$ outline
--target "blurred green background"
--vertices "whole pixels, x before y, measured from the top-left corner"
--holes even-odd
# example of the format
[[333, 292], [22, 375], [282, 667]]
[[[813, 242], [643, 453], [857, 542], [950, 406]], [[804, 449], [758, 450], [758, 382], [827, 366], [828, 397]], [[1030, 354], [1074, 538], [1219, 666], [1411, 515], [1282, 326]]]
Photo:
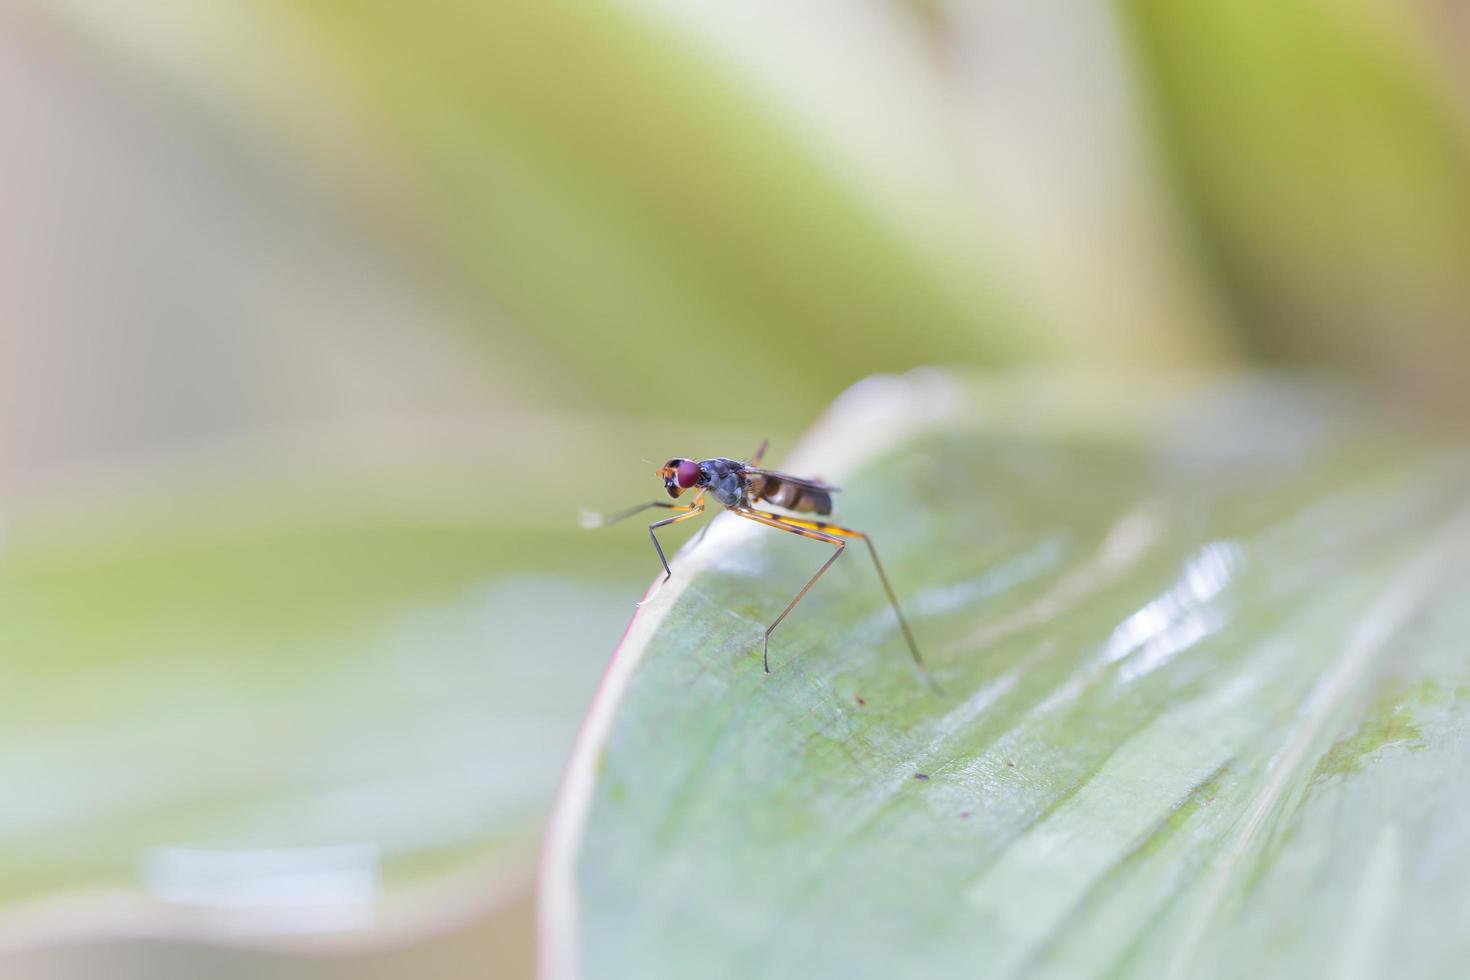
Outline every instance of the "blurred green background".
[[375, 4], [274, 0], [254, 5], [59, 0], [0, 8], [0, 654], [6, 697], [0, 720], [0, 971], [7, 976], [179, 975], [415, 976], [530, 972], [532, 884], [539, 831], [587, 698], [655, 563], [640, 532], [581, 533], [575, 513], [649, 498], [667, 456], [744, 455], [769, 435], [775, 460], [836, 394], [865, 375], [940, 363], [969, 369], [1212, 372], [1266, 365], [1347, 375], [1388, 410], [1458, 427], [1470, 397], [1470, 19], [1453, 3], [1372, 0], [1077, 4], [538, 2]]

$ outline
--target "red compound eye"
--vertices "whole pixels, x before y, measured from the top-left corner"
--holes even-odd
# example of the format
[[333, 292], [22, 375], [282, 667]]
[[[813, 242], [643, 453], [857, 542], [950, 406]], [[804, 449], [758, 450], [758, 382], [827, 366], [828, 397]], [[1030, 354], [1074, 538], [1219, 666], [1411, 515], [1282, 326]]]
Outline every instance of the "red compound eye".
[[695, 484], [699, 476], [699, 468], [697, 463], [691, 460], [685, 459], [677, 464], [676, 478], [679, 488], [688, 489]]

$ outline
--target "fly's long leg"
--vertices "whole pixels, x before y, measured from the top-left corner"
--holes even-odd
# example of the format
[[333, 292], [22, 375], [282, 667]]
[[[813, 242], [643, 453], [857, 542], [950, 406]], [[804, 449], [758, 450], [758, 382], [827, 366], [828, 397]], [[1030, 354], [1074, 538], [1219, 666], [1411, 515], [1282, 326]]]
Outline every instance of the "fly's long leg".
[[818, 580], [844, 551], [846, 543], [841, 538], [810, 529], [805, 529], [784, 524], [774, 515], [752, 509], [731, 509], [736, 515], [773, 528], [834, 545], [835, 551], [794, 597], [780, 614], [767, 628], [764, 635], [763, 664], [766, 673], [770, 673], [769, 662], [769, 640], [771, 634]]
[[[916, 665], [927, 676], [927, 669], [919, 652], [917, 645], [871, 539], [866, 533], [829, 523], [751, 509], [747, 511], [735, 510], [736, 513], [762, 523], [805, 536], [840, 544], [842, 538], [858, 538], [866, 543], [881, 582], [898, 621]], [[767, 645], [770, 633], [841, 552], [840, 548], [808, 583], [771, 627], [767, 631]]]
[[758, 468], [769, 446], [769, 439], [764, 439], [753, 456], [749, 461], [747, 465]]
[[668, 563], [656, 534], [656, 529], [698, 516], [704, 512], [703, 494], [701, 494], [686, 508], [682, 507], [678, 508], [687, 512], [652, 523], [649, 527], [649, 534], [659, 558], [666, 572], [664, 582], [668, 581], [672, 574]]

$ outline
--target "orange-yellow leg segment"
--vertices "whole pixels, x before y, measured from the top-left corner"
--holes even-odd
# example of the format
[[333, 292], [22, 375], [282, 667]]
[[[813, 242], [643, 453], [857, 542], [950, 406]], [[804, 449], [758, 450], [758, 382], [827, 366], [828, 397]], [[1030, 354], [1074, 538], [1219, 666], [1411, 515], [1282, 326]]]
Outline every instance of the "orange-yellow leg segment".
[[769, 636], [818, 579], [842, 553], [845, 547], [845, 539], [855, 538], [863, 540], [867, 545], [876, 570], [898, 621], [916, 665], [927, 676], [927, 671], [915, 641], [871, 539], [863, 532], [830, 523], [751, 509], [733, 509], [736, 514], [762, 524], [834, 545], [835, 552], [793, 599], [766, 631], [766, 669], [769, 673], [768, 656]]
[[783, 523], [774, 515], [752, 509], [740, 509], [732, 508], [732, 512], [739, 516], [770, 527], [833, 545], [835, 549], [833, 553], [766, 629], [764, 634], [763, 655], [763, 665], [766, 673], [770, 673], [769, 660], [769, 641], [771, 633], [775, 630], [813, 585], [837, 559], [845, 549], [845, 542], [841, 538], [815, 531], [791, 526]]

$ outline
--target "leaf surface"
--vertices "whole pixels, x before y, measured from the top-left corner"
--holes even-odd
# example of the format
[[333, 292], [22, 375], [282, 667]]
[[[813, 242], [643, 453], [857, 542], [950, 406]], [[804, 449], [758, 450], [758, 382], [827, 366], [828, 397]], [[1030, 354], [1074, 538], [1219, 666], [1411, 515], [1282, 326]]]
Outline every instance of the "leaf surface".
[[841, 399], [785, 468], [819, 473], [844, 485], [837, 518], [873, 534], [943, 693], [934, 693], [917, 677], [871, 568], [852, 549], [773, 636], [773, 675], [760, 671], [760, 632], [823, 558], [822, 546], [722, 517], [706, 541], [675, 559], [675, 579], [644, 603], [594, 703], [556, 812], [543, 879], [543, 952], [553, 975], [622, 976], [1255, 975], [1443, 974], [1467, 952], [1462, 916], [1470, 895], [1470, 836], [1463, 831], [1470, 724], [1470, 511], [1468, 455], [1379, 423], [1348, 394], [1266, 381], [1189, 384], [1029, 380], [974, 386], [927, 374], [867, 381]]

